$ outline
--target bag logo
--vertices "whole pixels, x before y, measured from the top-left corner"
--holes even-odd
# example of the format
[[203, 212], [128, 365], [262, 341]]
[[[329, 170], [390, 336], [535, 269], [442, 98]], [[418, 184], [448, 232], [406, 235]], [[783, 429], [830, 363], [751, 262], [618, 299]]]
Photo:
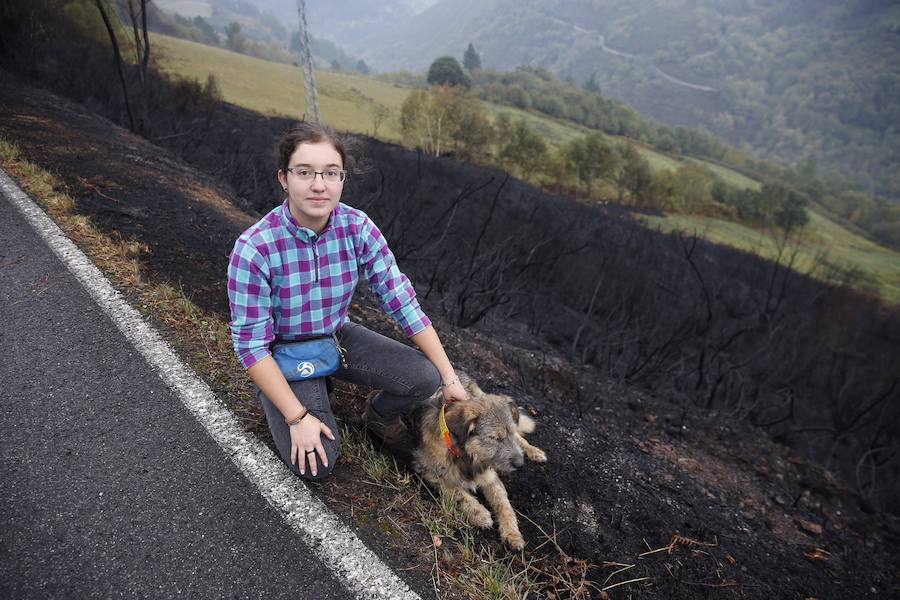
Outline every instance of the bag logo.
[[310, 362], [302, 362], [298, 364], [297, 370], [302, 377], [309, 377], [313, 375], [315, 371], [315, 366]]

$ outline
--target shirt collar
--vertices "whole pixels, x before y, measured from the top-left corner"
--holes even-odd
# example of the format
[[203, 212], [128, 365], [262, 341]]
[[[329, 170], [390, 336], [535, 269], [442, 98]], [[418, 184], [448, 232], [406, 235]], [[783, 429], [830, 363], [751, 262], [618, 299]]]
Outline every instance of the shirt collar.
[[291, 213], [288, 200], [286, 198], [282, 204], [281, 217], [282, 223], [291, 234], [306, 242], [310, 242], [318, 237], [322, 237], [333, 228], [336, 217], [340, 211], [341, 203], [339, 202], [334, 208], [324, 229], [318, 235], [312, 230], [299, 224]]

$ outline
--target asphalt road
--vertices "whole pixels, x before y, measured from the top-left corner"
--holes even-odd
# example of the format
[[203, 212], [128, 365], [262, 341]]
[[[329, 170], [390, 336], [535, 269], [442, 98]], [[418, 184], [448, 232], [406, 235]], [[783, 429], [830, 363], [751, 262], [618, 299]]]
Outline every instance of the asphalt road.
[[244, 476], [93, 300], [9, 201], [0, 194], [0, 529], [0, 598], [190, 597], [195, 598], [346, 598], [352, 596]]

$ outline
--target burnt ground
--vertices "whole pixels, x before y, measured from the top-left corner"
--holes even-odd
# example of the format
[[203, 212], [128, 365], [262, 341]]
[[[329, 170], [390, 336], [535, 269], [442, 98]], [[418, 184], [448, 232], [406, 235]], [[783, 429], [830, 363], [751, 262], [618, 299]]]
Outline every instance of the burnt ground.
[[[611, 598], [885, 598], [900, 595], [900, 526], [894, 517], [872, 513], [832, 475], [771, 441], [765, 434], [724, 414], [685, 412], [665, 399], [610, 379], [590, 368], [573, 366], [562, 355], [515, 324], [454, 328], [425, 302], [454, 364], [475, 376], [486, 390], [512, 394], [539, 422], [531, 441], [548, 452], [547, 465], [528, 465], [506, 479], [512, 504], [527, 518], [520, 519], [527, 546], [524, 556], [514, 560], [554, 562], [584, 570], [591, 585], [590, 597], [601, 597], [598, 588], [631, 579], [647, 578], [608, 591]], [[59, 177], [77, 209], [104, 231], [146, 244], [141, 273], [148, 281], [172, 283], [209, 314], [228, 320], [224, 277], [227, 254], [236, 236], [258, 216], [237, 208], [244, 205], [229, 186], [194, 169], [175, 156], [72, 103], [4, 75], [0, 91], [0, 138], [18, 145], [23, 157]], [[396, 491], [367, 482], [358, 465], [342, 462], [332, 479], [315, 488], [317, 495], [358, 530], [362, 538], [423, 596], [434, 596], [431, 578], [435, 554], [430, 535], [404, 509]], [[219, 377], [211, 377], [196, 359], [196, 340], [191, 331], [145, 310], [156, 326], [243, 418], [247, 428], [269, 442], [261, 411]], [[355, 423], [366, 391], [338, 386], [335, 411], [344, 423]], [[351, 317], [375, 329], [398, 335], [396, 330], [362, 293]], [[478, 534], [478, 541], [502, 557], [505, 553], [494, 531]], [[561, 393], [576, 379], [579, 397]], [[451, 571], [454, 566], [439, 556], [442, 568]], [[636, 565], [618, 575], [613, 572], [626, 565]], [[122, 290], [137, 303], [135, 290]]]

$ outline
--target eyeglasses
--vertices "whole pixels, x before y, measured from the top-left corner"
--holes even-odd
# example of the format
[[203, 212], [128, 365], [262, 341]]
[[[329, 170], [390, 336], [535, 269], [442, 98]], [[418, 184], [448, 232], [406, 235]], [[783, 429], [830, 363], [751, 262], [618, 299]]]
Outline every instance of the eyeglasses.
[[346, 170], [331, 168], [321, 172], [315, 171], [307, 167], [287, 167], [286, 170], [302, 181], [311, 181], [315, 179], [316, 175], [322, 175], [323, 180], [327, 183], [336, 183], [343, 182], [346, 177]]

